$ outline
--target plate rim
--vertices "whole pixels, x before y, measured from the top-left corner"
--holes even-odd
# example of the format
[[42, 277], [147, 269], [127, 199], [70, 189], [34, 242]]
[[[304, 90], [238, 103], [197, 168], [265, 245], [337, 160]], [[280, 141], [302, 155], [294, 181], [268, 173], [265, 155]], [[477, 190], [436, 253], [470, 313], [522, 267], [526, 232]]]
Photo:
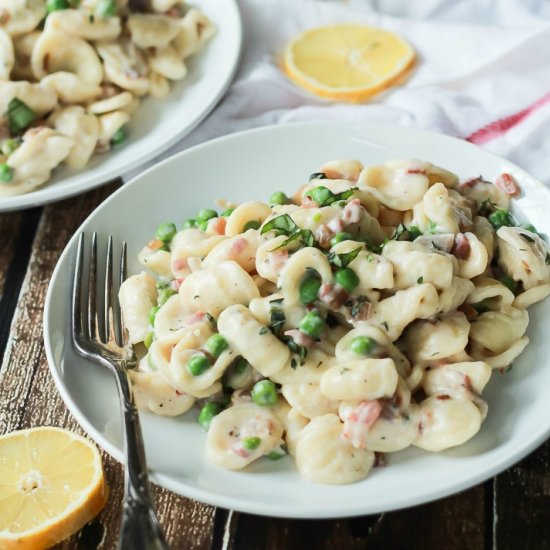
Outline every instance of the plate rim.
[[[102, 202], [81, 224], [68, 242], [59, 258], [51, 277], [46, 296], [43, 317], [43, 338], [48, 367], [63, 401], [87, 435], [119, 463], [123, 463], [123, 451], [103, 437], [87, 419], [70, 396], [56, 365], [50, 338], [46, 336], [50, 334], [49, 315], [51, 311], [52, 289], [62, 265], [74, 247], [79, 235], [95, 212], [136, 182], [168, 163], [179, 162], [180, 158], [205, 148], [214, 147], [223, 142], [258, 133], [285, 132], [297, 128], [309, 127], [314, 128], [338, 126], [342, 128], [366, 128], [410, 132], [459, 144], [463, 147], [479, 150], [496, 161], [503, 163], [520, 173], [546, 195], [550, 205], [550, 189], [537, 179], [512, 162], [462, 139], [428, 130], [377, 122], [340, 121], [336, 123], [329, 121], [310, 121], [268, 125], [232, 133], [193, 146], [159, 162], [137, 175]], [[212, 492], [182, 482], [172, 483], [169, 476], [149, 468], [150, 481], [178, 494], [207, 504], [236, 511], [271, 517], [303, 519], [320, 519], [353, 517], [402, 509], [420, 505], [464, 491], [497, 475], [524, 458], [547, 439], [550, 435], [550, 423], [534, 432], [528, 442], [519, 451], [494, 461], [491, 467], [467, 477], [458, 483], [452, 482], [402, 497], [398, 503], [384, 506], [383, 510], [369, 505], [342, 508], [337, 511], [316, 511], [312, 514], [305, 508], [286, 512], [283, 504], [253, 502]]]
[[[77, 182], [70, 184], [67, 189], [61, 185], [60, 189], [46, 185], [28, 193], [0, 198], [0, 213], [9, 212], [38, 207], [79, 195], [108, 184], [122, 177], [121, 172], [128, 173], [153, 160], [167, 151], [179, 141], [186, 137], [202, 123], [212, 112], [220, 102], [232, 84], [240, 64], [243, 51], [243, 28], [242, 15], [237, 0], [224, 0], [234, 11], [236, 26], [235, 30], [238, 38], [237, 47], [231, 60], [230, 69], [223, 84], [199, 116], [194, 119], [192, 123], [184, 127], [170, 139], [143, 155], [128, 161], [123, 168], [115, 167], [110, 169], [101, 177], [97, 176], [84, 185]], [[78, 170], [78, 173], [84, 173], [86, 169]], [[133, 177], [131, 181], [140, 175]], [[62, 179], [59, 183], [63, 183]]]

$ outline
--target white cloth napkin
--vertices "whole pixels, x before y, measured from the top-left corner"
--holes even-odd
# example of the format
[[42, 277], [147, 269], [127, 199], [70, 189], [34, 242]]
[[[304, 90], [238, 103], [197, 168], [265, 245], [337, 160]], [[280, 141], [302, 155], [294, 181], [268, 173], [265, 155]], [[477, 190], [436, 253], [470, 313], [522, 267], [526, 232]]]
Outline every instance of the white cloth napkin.
[[[498, 0], [491, 2], [476, 0], [425, 0], [418, 2], [402, 0], [239, 0], [244, 26], [244, 44], [241, 65], [232, 87], [213, 113], [191, 134], [166, 153], [165, 157], [190, 146], [218, 136], [245, 129], [269, 124], [314, 120], [352, 120], [377, 121], [429, 129], [470, 140], [518, 164], [546, 184], [550, 184], [550, 3], [546, 0]], [[393, 88], [363, 105], [332, 103], [317, 98], [293, 85], [278, 68], [277, 57], [288, 40], [306, 28], [343, 21], [360, 22], [394, 31], [407, 38], [417, 51], [419, 61], [409, 80], [402, 87]]]

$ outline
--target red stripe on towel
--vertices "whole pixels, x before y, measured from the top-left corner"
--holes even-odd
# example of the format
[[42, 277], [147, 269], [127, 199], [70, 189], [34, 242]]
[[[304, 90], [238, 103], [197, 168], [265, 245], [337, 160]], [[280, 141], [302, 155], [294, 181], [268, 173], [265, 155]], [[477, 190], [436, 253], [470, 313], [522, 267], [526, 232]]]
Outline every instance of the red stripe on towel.
[[484, 144], [502, 135], [521, 122], [531, 114], [545, 105], [550, 103], [550, 92], [523, 110], [493, 122], [486, 126], [476, 131], [464, 139], [478, 145]]

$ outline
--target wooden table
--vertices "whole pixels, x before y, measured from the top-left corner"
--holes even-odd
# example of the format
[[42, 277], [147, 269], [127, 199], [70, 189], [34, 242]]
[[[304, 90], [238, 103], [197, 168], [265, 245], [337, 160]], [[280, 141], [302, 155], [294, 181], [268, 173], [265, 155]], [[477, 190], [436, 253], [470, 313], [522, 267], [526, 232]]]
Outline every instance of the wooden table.
[[[158, 513], [173, 549], [339, 549], [402, 549], [443, 550], [508, 549], [537, 550], [550, 549], [550, 440], [518, 465], [481, 485], [454, 496], [410, 509], [377, 515], [349, 519], [314, 521], [271, 519], [219, 509], [180, 497], [155, 486]], [[0, 373], [0, 433], [39, 425], [55, 425], [83, 433], [58, 394], [46, 362], [42, 333], [42, 314], [47, 287], [56, 262], [69, 239], [87, 215], [118, 186], [114, 184], [47, 207], [0, 215], [0, 353], [4, 354]], [[111, 494], [108, 504], [100, 516], [57, 548], [109, 549], [115, 547], [120, 517], [123, 488], [122, 467], [103, 452], [104, 463]]]

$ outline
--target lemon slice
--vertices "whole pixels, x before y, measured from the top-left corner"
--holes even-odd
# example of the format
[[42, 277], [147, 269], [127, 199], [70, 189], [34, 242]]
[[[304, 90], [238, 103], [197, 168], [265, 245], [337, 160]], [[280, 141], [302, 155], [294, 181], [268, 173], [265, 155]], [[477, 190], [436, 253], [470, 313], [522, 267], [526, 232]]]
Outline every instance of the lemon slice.
[[83, 437], [59, 428], [43, 427], [14, 432], [0, 437], [0, 549], [31, 549], [36, 550], [46, 548], [66, 538], [81, 528], [101, 511], [107, 500], [107, 493], [100, 455], [96, 447]]
[[408, 43], [394, 33], [380, 29], [354, 24], [342, 24], [306, 30], [288, 44], [284, 52], [283, 67], [286, 74], [297, 84], [319, 96], [332, 99], [353, 102], [360, 102], [389, 86], [410, 67], [414, 59], [414, 50]]

